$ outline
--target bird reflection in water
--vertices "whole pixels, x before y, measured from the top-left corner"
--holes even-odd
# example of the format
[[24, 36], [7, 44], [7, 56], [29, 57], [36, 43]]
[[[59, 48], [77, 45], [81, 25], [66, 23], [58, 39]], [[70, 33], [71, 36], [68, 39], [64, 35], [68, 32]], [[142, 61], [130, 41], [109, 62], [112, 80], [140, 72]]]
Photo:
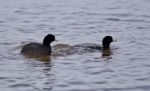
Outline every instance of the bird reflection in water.
[[25, 58], [29, 58], [33, 59], [44, 62], [49, 63], [51, 62], [51, 56], [49, 55], [25, 55], [24, 54]]
[[111, 59], [112, 59], [112, 55], [111, 57], [112, 53], [112, 52], [110, 48], [107, 49], [103, 48], [102, 51], [102, 55], [101, 56], [102, 58], [106, 58], [106, 60]]

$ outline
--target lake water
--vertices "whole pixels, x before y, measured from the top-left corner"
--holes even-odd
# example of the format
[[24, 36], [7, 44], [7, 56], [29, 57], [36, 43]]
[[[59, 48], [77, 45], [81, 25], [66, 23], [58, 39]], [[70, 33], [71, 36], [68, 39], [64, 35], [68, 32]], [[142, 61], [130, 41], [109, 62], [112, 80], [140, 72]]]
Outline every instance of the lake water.
[[[0, 3], [0, 72], [0, 89], [4, 91], [149, 91], [150, 89], [150, 20], [150, 0], [1, 0]], [[35, 59], [30, 59], [23, 56], [20, 53], [22, 46], [23, 45], [33, 41], [38, 42], [42, 42], [43, 37], [50, 33], [56, 35], [57, 40], [61, 43], [72, 44], [70, 45], [85, 43], [94, 43], [101, 44], [102, 38], [107, 35], [113, 36], [117, 41], [111, 44], [113, 54], [110, 59], [104, 58], [101, 57], [102, 52], [97, 52], [78, 54], [71, 55], [63, 57], [51, 58], [51, 62], [46, 62], [38, 61]], [[52, 43], [53, 45], [58, 43]]]

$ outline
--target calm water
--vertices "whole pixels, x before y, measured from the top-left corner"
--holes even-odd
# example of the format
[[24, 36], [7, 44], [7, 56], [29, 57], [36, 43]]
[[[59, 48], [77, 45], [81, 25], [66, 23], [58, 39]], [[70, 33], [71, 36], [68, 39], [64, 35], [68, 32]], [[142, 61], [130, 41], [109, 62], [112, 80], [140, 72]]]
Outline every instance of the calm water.
[[[4, 91], [149, 91], [150, 89], [150, 29], [150, 0], [0, 0], [0, 51], [0, 89]], [[33, 41], [42, 42], [43, 37], [49, 33], [55, 34], [57, 39], [61, 43], [71, 44], [90, 43], [101, 43], [102, 38], [106, 35], [112, 35], [118, 41], [111, 44], [111, 47], [114, 48], [112, 56], [111, 54], [111, 59], [102, 58], [101, 56], [102, 52], [86, 53], [80, 55], [76, 54], [64, 57], [51, 58], [51, 62], [42, 62], [35, 59], [28, 59], [21, 55], [20, 56], [20, 52], [22, 45], [26, 44]]]

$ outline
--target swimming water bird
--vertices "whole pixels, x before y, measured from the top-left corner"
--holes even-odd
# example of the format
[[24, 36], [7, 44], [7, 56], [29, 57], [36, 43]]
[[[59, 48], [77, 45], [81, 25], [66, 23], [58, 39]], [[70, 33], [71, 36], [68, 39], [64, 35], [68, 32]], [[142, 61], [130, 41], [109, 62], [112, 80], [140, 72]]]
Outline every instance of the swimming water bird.
[[54, 50], [53, 54], [51, 55], [58, 56], [65, 56], [75, 54], [79, 54], [81, 55], [85, 53], [98, 52], [100, 52], [101, 50], [103, 56], [104, 55], [111, 55], [110, 45], [113, 40], [112, 36], [105, 36], [102, 41], [102, 46], [99, 44], [89, 43], [85, 43], [73, 45], [63, 44], [57, 44], [53, 46], [52, 46]]
[[24, 46], [23, 47], [21, 51], [21, 53], [32, 57], [44, 56], [51, 55], [51, 48], [50, 43], [54, 41], [55, 41], [55, 36], [52, 34], [48, 34], [48, 36], [47, 34], [43, 40], [43, 44], [34, 42], [32, 43], [30, 43]]
[[[113, 42], [113, 39], [112, 36], [106, 36], [103, 38], [103, 40], [102, 40], [102, 46], [99, 45], [99, 44], [93, 44], [93, 43], [84, 43], [84, 44], [75, 45], [75, 47], [82, 47], [82, 48], [85, 48], [87, 50], [88, 48], [89, 50], [91, 49], [92, 50], [93, 49], [94, 51], [96, 50], [109, 49], [110, 48], [110, 45]], [[94, 49], [96, 49], [94, 50]]]
[[90, 43], [86, 44], [77, 45], [78, 48], [75, 48], [77, 49], [75, 50], [80, 49], [80, 53], [79, 51], [80, 54], [84, 53], [88, 53], [91, 52], [89, 53], [96, 52], [101, 52], [101, 56], [102, 58], [111, 59], [112, 57], [111, 58], [112, 52], [112, 51], [110, 47], [110, 44], [114, 41], [112, 37], [113, 36], [105, 36], [102, 41], [102, 46], [98, 44], [94, 44]]
[[102, 56], [103, 58], [107, 58], [110, 59], [111, 57], [109, 56], [113, 54], [112, 53], [110, 49], [110, 44], [114, 41], [112, 37], [113, 36], [106, 36], [103, 38], [102, 45], [103, 45], [102, 52]]

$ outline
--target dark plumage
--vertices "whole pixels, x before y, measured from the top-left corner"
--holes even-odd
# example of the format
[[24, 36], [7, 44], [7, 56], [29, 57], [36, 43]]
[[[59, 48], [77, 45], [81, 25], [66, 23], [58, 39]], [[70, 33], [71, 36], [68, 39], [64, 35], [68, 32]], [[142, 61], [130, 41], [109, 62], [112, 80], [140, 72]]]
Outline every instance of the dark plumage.
[[102, 43], [103, 47], [103, 48], [108, 49], [110, 47], [110, 43], [114, 41], [113, 40], [112, 36], [105, 36], [103, 39]]
[[38, 57], [39, 56], [47, 55], [51, 55], [51, 48], [50, 43], [54, 41], [55, 41], [55, 36], [51, 34], [48, 34], [48, 36], [47, 34], [43, 40], [43, 44], [32, 42], [34, 43], [30, 43], [24, 46], [23, 47], [21, 51], [21, 53], [26, 55]]

